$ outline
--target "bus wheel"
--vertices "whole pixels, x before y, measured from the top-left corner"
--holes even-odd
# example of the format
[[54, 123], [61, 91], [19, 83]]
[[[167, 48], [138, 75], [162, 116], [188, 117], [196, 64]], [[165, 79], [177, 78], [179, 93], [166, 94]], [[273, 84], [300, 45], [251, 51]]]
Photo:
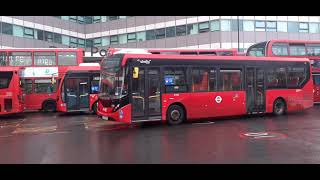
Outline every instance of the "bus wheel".
[[97, 106], [98, 102], [95, 102], [92, 106], [92, 112], [93, 114], [97, 114]]
[[43, 107], [43, 111], [48, 112], [55, 112], [56, 110], [56, 103], [52, 101], [48, 101], [44, 103]]
[[172, 105], [168, 108], [166, 118], [168, 124], [171, 125], [177, 125], [183, 122], [185, 118], [185, 112], [183, 108], [181, 106], [177, 105]]
[[273, 110], [273, 114], [277, 116], [279, 116], [285, 114], [286, 110], [286, 105], [284, 101], [285, 100], [280, 99], [276, 99], [274, 103]]

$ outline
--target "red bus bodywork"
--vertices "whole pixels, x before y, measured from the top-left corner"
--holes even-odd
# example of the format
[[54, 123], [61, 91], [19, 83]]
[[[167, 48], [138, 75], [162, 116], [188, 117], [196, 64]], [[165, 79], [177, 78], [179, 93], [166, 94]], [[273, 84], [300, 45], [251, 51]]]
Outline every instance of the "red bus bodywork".
[[[59, 77], [61, 77], [59, 87], [57, 91], [57, 111], [63, 112], [82, 111], [96, 111], [95, 106], [98, 100], [98, 88], [93, 85], [92, 80], [93, 75], [100, 78], [100, 65], [90, 66], [82, 66], [72, 66], [62, 70], [59, 70]], [[68, 107], [68, 103], [72, 100], [67, 97], [69, 92], [65, 91], [67, 89], [74, 88], [81, 92], [82, 94], [75, 93], [74, 95], [77, 96], [80, 101], [75, 100], [76, 102], [75, 106], [79, 108], [73, 108]], [[83, 98], [80, 97], [83, 96], [88, 93], [88, 97], [85, 97], [84, 103], [86, 107], [80, 107], [81, 100], [83, 103]], [[72, 87], [66, 87], [66, 80], [69, 84], [73, 83]], [[81, 84], [88, 86], [86, 87], [81, 87]], [[99, 85], [99, 80], [96, 80], [98, 85]], [[97, 90], [92, 90], [93, 86]], [[95, 93], [92, 92], [95, 91]]]
[[0, 89], [0, 115], [4, 115], [8, 114], [19, 113], [24, 111], [24, 95], [22, 90], [20, 87], [20, 79], [19, 75], [20, 71], [20, 68], [16, 67], [0, 67], [0, 82], [1, 80]]
[[[57, 86], [51, 86], [51, 78], [53, 77], [57, 78], [59, 83], [58, 71], [64, 71], [69, 66], [76, 66], [83, 62], [83, 49], [79, 48], [14, 48], [10, 49], [0, 49], [0, 57], [2, 57], [0, 64], [1, 66], [6, 67], [18, 66], [24, 68], [22, 72], [21, 77], [26, 84], [26, 88], [25, 107], [28, 110], [42, 110], [44, 109], [55, 110], [56, 106], [57, 93], [56, 92]], [[18, 53], [22, 54], [24, 53], [29, 54], [25, 56], [21, 55], [17, 55], [10, 57], [10, 53]], [[45, 89], [45, 85], [50, 86], [47, 91]], [[75, 55], [77, 57], [72, 57]]]
[[[238, 91], [194, 92], [160, 93], [161, 108], [160, 121], [165, 122], [168, 109], [172, 104], [177, 104], [185, 109], [187, 120], [192, 120], [202, 118], [208, 118], [226, 116], [244, 115], [248, 114], [246, 106], [247, 106], [246, 100], [247, 96], [245, 88]], [[156, 67], [156, 65], [152, 65], [153, 61], [155, 63], [163, 61], [171, 61], [173, 65], [167, 65], [167, 67], [187, 63], [189, 61], [199, 65], [201, 59], [201, 63], [211, 63], [215, 62], [217, 64], [234, 62], [232, 63], [249, 62], [254, 64], [258, 62], [270, 63], [273, 62], [298, 62], [305, 63], [310, 68], [309, 60], [304, 58], [273, 58], [261, 57], [261, 58], [242, 56], [233, 57], [229, 56], [190, 56], [172, 55], [124, 54], [121, 63], [121, 67], [125, 68], [130, 65], [126, 64], [135, 61], [135, 59], [144, 65], [140, 67]], [[309, 78], [302, 89], [268, 89], [264, 91], [265, 95], [265, 110], [261, 113], [272, 113], [275, 100], [281, 98], [287, 103], [287, 112], [301, 110], [309, 108], [313, 106], [312, 89], [313, 88], [312, 79], [310, 79], [311, 72]], [[99, 97], [97, 114], [100, 116], [109, 118], [117, 121], [128, 123], [133, 123], [132, 116], [132, 112], [133, 106], [130, 99], [128, 104], [116, 109], [117, 105], [113, 105], [113, 99], [109, 97], [103, 99]], [[115, 101], [125, 102], [126, 100], [121, 99]], [[149, 118], [141, 120], [144, 121], [153, 120]], [[101, 65], [101, 74], [104, 70]], [[128, 77], [132, 78], [130, 73]], [[158, 83], [162, 84], [162, 80]], [[149, 91], [149, 89], [145, 89], [145, 91]], [[144, 102], [142, 96], [141, 101]]]
[[[258, 56], [277, 57], [287, 57], [304, 58], [308, 58], [311, 62], [312, 66], [312, 70], [314, 85], [314, 102], [316, 103], [320, 103], [320, 41], [314, 40], [272, 40], [268, 41], [255, 44], [249, 47], [247, 51], [247, 56], [252, 56], [257, 55], [254, 53], [260, 49], [262, 53], [258, 53], [261, 54]], [[277, 50], [273, 50], [273, 47], [276, 47], [277, 45], [281, 47], [282, 46], [283, 47], [282, 52], [286, 53], [278, 54], [274, 52]], [[297, 52], [292, 52], [292, 47], [299, 47], [300, 54], [294, 54]]]

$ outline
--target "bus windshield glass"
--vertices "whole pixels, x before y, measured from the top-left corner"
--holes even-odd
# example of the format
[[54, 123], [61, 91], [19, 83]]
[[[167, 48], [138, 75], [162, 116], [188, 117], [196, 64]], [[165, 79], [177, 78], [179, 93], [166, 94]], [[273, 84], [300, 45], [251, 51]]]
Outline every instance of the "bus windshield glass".
[[0, 89], [8, 88], [13, 74], [12, 72], [0, 72]]
[[122, 68], [121, 67], [121, 58], [119, 57], [111, 57], [104, 59], [101, 64], [101, 73], [100, 71], [101, 77], [101, 87], [100, 91], [99, 98], [104, 99], [119, 99], [127, 94], [127, 84], [125, 81], [125, 76], [128, 72]]

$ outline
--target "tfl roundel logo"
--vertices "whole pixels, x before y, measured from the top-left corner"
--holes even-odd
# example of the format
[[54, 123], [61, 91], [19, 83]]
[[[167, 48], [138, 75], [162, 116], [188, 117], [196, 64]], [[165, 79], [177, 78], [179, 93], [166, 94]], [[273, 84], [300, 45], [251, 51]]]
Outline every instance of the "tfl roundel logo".
[[217, 103], [221, 103], [222, 101], [222, 100], [221, 96], [216, 96], [215, 100]]

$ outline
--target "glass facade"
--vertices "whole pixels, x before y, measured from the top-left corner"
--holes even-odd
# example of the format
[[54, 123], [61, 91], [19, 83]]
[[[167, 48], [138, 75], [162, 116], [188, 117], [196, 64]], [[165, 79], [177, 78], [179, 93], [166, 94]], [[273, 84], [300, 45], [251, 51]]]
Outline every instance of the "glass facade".
[[[113, 35], [84, 39], [77, 37], [71, 36], [50, 31], [41, 29], [26, 27], [1, 21], [1, 33], [18, 37], [33, 39], [60, 44], [71, 47], [90, 47], [95, 46], [97, 47], [115, 45], [131, 43], [168, 38], [193, 35], [211, 32], [234, 32], [238, 31], [245, 32], [274, 32], [297, 33], [320, 33], [319, 23], [315, 22], [305, 22], [283, 21], [258, 20], [236, 19], [227, 19], [224, 18], [207, 21], [202, 21], [177, 25], [172, 25], [165, 27], [127, 33], [121, 33]], [[124, 21], [133, 16], [55, 16], [56, 18], [81, 24], [88, 24], [101, 23], [118, 20], [119, 21]], [[147, 25], [143, 25], [143, 26], [145, 30]]]

